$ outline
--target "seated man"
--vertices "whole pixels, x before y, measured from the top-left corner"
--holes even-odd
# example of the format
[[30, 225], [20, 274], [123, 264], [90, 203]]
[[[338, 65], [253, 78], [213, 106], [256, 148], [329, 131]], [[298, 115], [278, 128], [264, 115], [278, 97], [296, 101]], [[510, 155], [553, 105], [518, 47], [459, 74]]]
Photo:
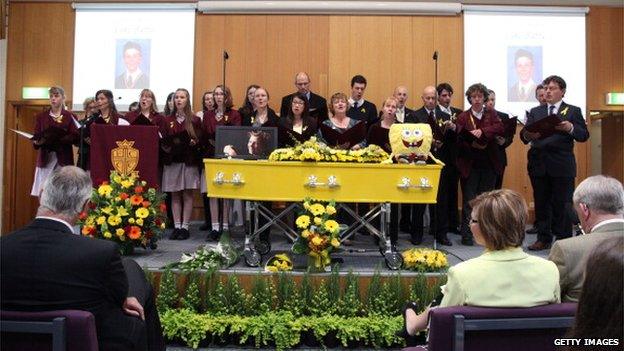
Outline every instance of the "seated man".
[[587, 235], [583, 235], [556, 241], [552, 247], [549, 257], [558, 267], [560, 274], [561, 297], [563, 302], [578, 302], [584, 279], [584, 271], [590, 252], [605, 240], [615, 237], [624, 237], [624, 189], [621, 183], [614, 178], [598, 175], [587, 178], [578, 185], [573, 195], [573, 204], [583, 229]]
[[0, 275], [1, 287], [0, 301], [2, 310], [35, 311], [73, 309], [90, 311], [95, 317], [99, 346], [101, 350], [165, 350], [159, 318], [155, 307], [153, 292], [140, 267], [132, 260], [121, 259], [117, 245], [112, 242], [73, 235], [72, 229], [81, 211], [86, 210], [92, 193], [91, 178], [81, 169], [71, 165], [56, 169], [44, 183], [36, 219], [27, 226], [0, 238]]

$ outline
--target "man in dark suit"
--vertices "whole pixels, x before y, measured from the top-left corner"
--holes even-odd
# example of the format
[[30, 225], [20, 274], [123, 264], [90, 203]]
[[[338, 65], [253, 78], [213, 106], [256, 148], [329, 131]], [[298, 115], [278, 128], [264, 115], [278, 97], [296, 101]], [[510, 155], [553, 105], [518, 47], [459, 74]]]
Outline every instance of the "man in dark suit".
[[453, 87], [448, 83], [444, 82], [439, 84], [436, 88], [438, 99], [438, 109], [450, 117], [447, 123], [447, 130], [450, 128], [453, 132], [446, 139], [442, 148], [442, 160], [445, 164], [440, 181], [444, 182], [448, 191], [446, 200], [448, 204], [448, 224], [449, 232], [459, 234], [459, 212], [457, 207], [458, 201], [458, 194], [459, 174], [456, 166], [457, 150], [457, 143], [455, 129], [455, 122], [462, 109], [451, 106], [451, 102], [453, 94]]
[[[506, 136], [496, 136], [495, 139], [496, 144], [498, 144], [498, 158], [500, 163], [502, 167], [501, 173], [497, 175], [495, 186], [495, 189], [501, 189], [504, 175], [504, 172], [507, 165], [507, 161], [506, 148], [513, 142], [514, 134]], [[489, 95], [488, 100], [486, 104], [486, 108], [495, 111], [504, 126], [508, 122], [510, 118], [508, 114], [495, 109], [496, 97], [494, 90], [488, 89]]]
[[[546, 96], [547, 104], [536, 107], [531, 110], [528, 116], [526, 125], [528, 126], [550, 115], [556, 115], [562, 120], [556, 127], [556, 133], [545, 138], [541, 138], [538, 132], [533, 133], [523, 129], [520, 134], [522, 141], [531, 145], [527, 155], [529, 176], [533, 178], [535, 213], [538, 226], [538, 238], [536, 242], [529, 246], [529, 250], [541, 250], [549, 248], [554, 235], [558, 240], [572, 236], [572, 219], [573, 215], [572, 198], [576, 173], [576, 163], [573, 149], [575, 141], [584, 142], [590, 137], [580, 108], [562, 102], [566, 89], [566, 83], [561, 77], [554, 75], [546, 78], [543, 83], [546, 89]], [[548, 213], [547, 204], [550, 200], [553, 220], [547, 220]]]
[[140, 67], [142, 60], [142, 48], [137, 42], [129, 41], [124, 45], [123, 52], [123, 59], [126, 70], [125, 72], [116, 77], [115, 84], [115, 89], [144, 89], [149, 88], [149, 77], [146, 72], [143, 72]]
[[351, 80], [351, 96], [348, 101], [350, 107], [347, 112], [347, 116], [353, 119], [358, 120], [365, 121], [368, 127], [377, 122], [378, 118], [376, 105], [364, 99], [364, 94], [367, 84], [366, 78], [361, 75], [356, 75]]
[[92, 190], [91, 179], [82, 169], [72, 166], [56, 169], [45, 182], [36, 219], [27, 226], [0, 238], [0, 249], [2, 253], [0, 270], [1, 290], [1, 308], [6, 310], [37, 311], [72, 309], [85, 310], [94, 314], [100, 350], [165, 350], [164, 341], [152, 290], [141, 269], [134, 261], [121, 259], [117, 245], [113, 242], [74, 235], [72, 228], [81, 212], [87, 209]]
[[317, 125], [328, 118], [328, 107], [326, 99], [310, 91], [310, 85], [311, 81], [307, 73], [303, 72], [298, 72], [295, 78], [295, 85], [297, 89], [297, 92], [283, 97], [281, 102], [280, 113], [280, 117], [286, 117], [291, 107], [291, 102], [294, 96], [301, 93], [307, 97], [309, 105], [309, 115], [316, 119]]
[[[449, 121], [449, 116], [444, 114], [436, 105], [436, 89], [433, 85], [425, 87], [421, 96], [423, 103], [423, 107], [415, 111], [406, 121], [406, 123], [427, 123], [431, 121], [442, 126], [446, 126], [445, 121]], [[430, 233], [434, 235], [438, 244], [451, 246], [451, 243], [447, 238], [448, 222], [446, 212], [440, 209], [439, 213], [435, 215], [434, 207], [430, 206], [431, 221], [430, 226]], [[423, 229], [423, 215], [425, 211], [426, 205], [416, 204], [412, 206], [412, 226], [410, 231], [412, 244], [416, 245], [422, 243]], [[434, 136], [434, 140], [432, 146], [432, 151], [437, 158], [444, 144], [446, 133], [444, 135]], [[438, 189], [438, 198], [442, 199], [446, 199], [446, 188], [443, 186]], [[446, 202], [441, 205], [447, 207]], [[433, 231], [435, 227], [435, 234]]]

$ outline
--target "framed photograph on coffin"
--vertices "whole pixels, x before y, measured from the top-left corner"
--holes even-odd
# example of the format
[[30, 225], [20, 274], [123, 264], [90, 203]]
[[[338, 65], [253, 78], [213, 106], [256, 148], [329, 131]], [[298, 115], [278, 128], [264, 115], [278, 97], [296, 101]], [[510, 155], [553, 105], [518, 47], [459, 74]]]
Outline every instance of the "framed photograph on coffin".
[[229, 157], [243, 159], [267, 159], [271, 152], [277, 148], [278, 142], [278, 133], [276, 127], [261, 127], [239, 126], [218, 126], [216, 132], [216, 138], [215, 157], [220, 158]]

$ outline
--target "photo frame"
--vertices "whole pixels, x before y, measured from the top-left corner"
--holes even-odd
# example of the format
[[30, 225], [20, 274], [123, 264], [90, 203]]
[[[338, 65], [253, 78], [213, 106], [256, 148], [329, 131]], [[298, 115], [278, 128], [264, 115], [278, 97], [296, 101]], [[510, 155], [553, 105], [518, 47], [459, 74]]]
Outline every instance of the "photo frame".
[[218, 126], [216, 130], [216, 135], [215, 158], [224, 158], [229, 156], [240, 159], [267, 159], [271, 152], [277, 148], [278, 142], [277, 127], [231, 126]]

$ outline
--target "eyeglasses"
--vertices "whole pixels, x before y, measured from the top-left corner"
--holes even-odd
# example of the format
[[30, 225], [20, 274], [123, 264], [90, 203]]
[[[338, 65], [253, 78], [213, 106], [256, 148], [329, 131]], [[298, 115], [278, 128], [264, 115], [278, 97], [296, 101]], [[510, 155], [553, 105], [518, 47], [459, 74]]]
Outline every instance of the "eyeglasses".
[[304, 102], [302, 101], [297, 101], [293, 100], [292, 103], [294, 105], [304, 105]]
[[478, 220], [474, 219], [471, 218], [470, 220], [470, 224], [475, 224], [479, 223]]

